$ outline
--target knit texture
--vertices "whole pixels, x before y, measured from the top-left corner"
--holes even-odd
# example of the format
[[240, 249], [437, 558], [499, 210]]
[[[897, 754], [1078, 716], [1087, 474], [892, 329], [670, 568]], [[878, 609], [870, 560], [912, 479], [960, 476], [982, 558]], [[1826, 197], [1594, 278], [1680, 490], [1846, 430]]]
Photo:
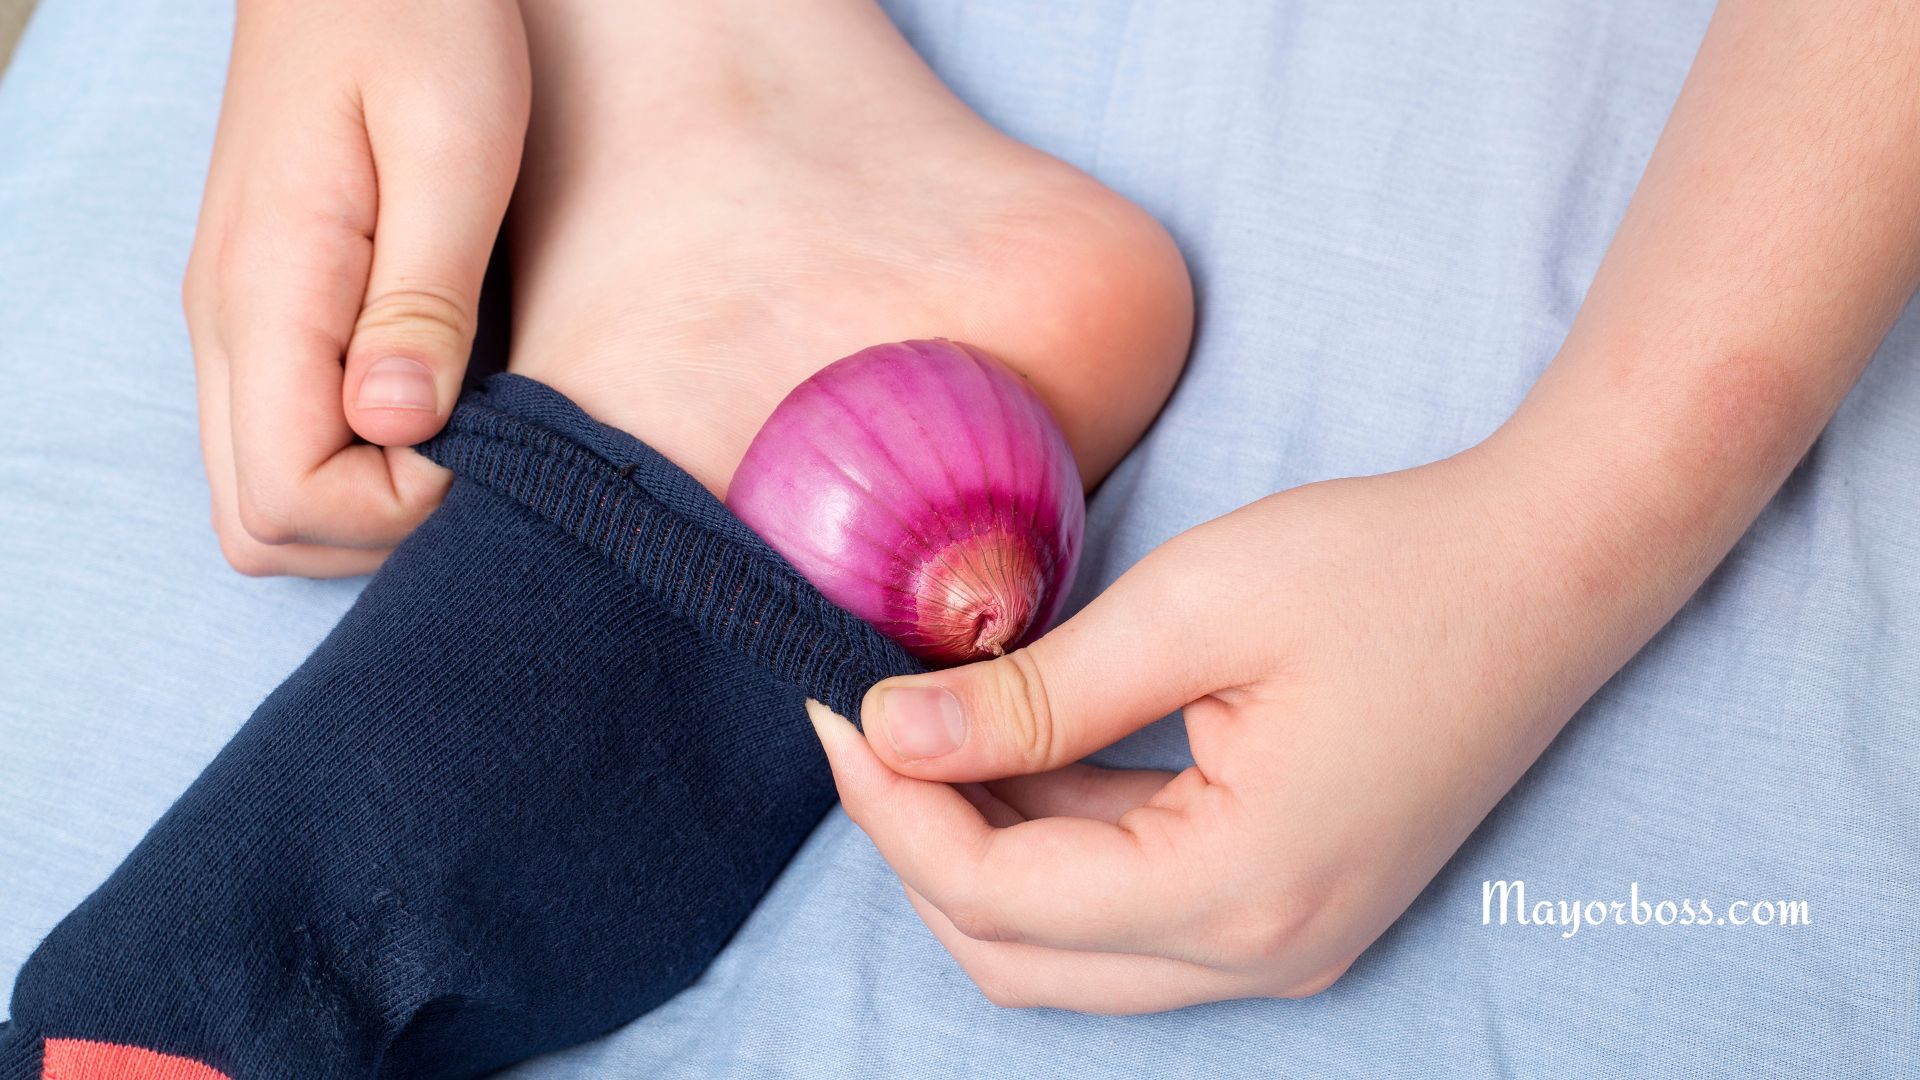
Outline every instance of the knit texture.
[[444, 505], [394, 553], [335, 631], [251, 718], [106, 883], [57, 926], [20, 971], [0, 1047], [0, 1078], [38, 1077], [44, 1039], [92, 1040], [191, 1058], [236, 1079], [471, 1076], [597, 1035], [647, 1011], [693, 980], [722, 946], [834, 799], [831, 779], [801, 705], [809, 695], [850, 716], [873, 681], [920, 669], [904, 651], [825, 599], [681, 469], [536, 382], [503, 374], [463, 400], [444, 434], [420, 449], [457, 475]]

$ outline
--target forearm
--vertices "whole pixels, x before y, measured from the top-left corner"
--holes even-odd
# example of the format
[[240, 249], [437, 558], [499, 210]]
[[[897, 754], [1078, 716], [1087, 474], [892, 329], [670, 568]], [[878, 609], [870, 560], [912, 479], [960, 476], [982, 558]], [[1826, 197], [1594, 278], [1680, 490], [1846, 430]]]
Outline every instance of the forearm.
[[1752, 522], [1855, 383], [1920, 277], [1920, 90], [1920, 12], [1903, 3], [1831, 4], [1726, 0], [1716, 15], [1665, 132], [1560, 354], [1514, 417], [1486, 448], [1527, 469], [1532, 515], [1553, 526], [1540, 541], [1569, 572], [1560, 577], [1614, 634], [1608, 662], [1615, 667], [1677, 608]]

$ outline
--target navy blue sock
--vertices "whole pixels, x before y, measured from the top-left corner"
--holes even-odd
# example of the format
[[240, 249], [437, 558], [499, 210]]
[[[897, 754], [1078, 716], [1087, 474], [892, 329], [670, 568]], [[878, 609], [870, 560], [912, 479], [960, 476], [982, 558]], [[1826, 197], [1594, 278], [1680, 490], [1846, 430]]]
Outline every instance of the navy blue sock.
[[423, 451], [457, 473], [445, 505], [395, 552], [333, 634], [261, 707], [106, 883], [53, 929], [19, 974], [0, 1048], [0, 1077], [33, 1077], [58, 1053], [75, 1075], [127, 1075], [136, 1059], [155, 1077], [302, 1078], [471, 1076], [594, 1036], [645, 1012], [693, 980], [735, 930], [833, 800], [831, 780], [801, 704], [810, 695], [849, 716], [871, 682], [919, 668], [902, 650], [823, 598], [687, 475], [638, 441], [595, 422], [549, 388], [516, 376], [495, 376]]

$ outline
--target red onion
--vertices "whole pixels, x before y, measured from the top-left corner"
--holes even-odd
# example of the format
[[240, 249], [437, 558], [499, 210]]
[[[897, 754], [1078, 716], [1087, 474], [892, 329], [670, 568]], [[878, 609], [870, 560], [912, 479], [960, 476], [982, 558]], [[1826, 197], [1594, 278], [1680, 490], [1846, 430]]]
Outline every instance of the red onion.
[[877, 345], [837, 361], [804, 381], [781, 402], [750, 445], [727, 493], [727, 505], [831, 600], [858, 615], [929, 664], [958, 663], [1003, 653], [1037, 638], [1057, 617], [1077, 564], [1084, 526], [1084, 497], [1072, 451], [1046, 406], [1024, 379], [978, 348], [944, 340]]

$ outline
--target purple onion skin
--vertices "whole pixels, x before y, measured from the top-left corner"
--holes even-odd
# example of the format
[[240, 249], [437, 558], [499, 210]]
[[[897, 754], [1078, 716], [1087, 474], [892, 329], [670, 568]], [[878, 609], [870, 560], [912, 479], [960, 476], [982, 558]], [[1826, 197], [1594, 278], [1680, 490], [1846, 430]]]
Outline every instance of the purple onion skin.
[[803, 382], [783, 400], [753, 440], [728, 489], [726, 504], [831, 600], [859, 616], [930, 665], [949, 665], [1001, 654], [1034, 640], [1057, 619], [1077, 567], [1084, 529], [1084, 497], [1071, 448], [1045, 404], [1025, 380], [983, 350], [945, 339], [878, 345], [838, 360]]

